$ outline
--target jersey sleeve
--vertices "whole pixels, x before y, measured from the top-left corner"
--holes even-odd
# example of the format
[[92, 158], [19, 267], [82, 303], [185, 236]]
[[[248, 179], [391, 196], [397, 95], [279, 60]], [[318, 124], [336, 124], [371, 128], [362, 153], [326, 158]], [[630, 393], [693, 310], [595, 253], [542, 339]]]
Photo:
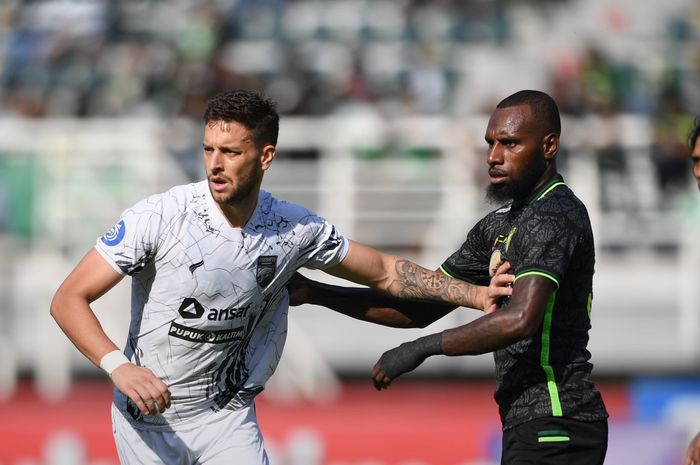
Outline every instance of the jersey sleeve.
[[335, 226], [329, 223], [324, 219], [318, 216], [311, 214], [302, 220], [305, 225], [303, 229], [303, 233], [306, 237], [305, 243], [300, 253], [300, 260], [304, 267], [311, 269], [325, 269], [339, 264], [346, 256], [349, 246], [348, 240], [338, 232]]
[[530, 275], [537, 275], [545, 277], [553, 281], [558, 288], [584, 231], [577, 222], [569, 219], [574, 216], [576, 212], [569, 212], [569, 214], [551, 214], [547, 213], [538, 215], [536, 221], [532, 222], [528, 228], [527, 233], [515, 234], [513, 240], [514, 249], [518, 251], [518, 256], [514, 266], [515, 280]]
[[153, 196], [141, 201], [132, 207], [124, 211], [115, 225], [97, 240], [95, 248], [115, 270], [124, 275], [133, 275], [145, 267], [155, 255], [158, 249], [158, 241], [167, 221], [164, 215], [163, 196]]
[[479, 221], [469, 232], [465, 241], [460, 248], [447, 258], [440, 267], [442, 272], [451, 277], [479, 285], [488, 285], [490, 279], [488, 270], [489, 258], [486, 251], [490, 250], [489, 245], [485, 243], [486, 241], [483, 228], [483, 221]]

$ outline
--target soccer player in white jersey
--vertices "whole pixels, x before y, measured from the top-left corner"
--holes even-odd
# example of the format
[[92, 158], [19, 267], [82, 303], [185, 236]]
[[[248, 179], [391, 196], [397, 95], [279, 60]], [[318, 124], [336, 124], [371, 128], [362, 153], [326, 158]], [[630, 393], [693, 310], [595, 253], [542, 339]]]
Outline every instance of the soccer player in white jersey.
[[[204, 115], [203, 157], [207, 180], [177, 187], [147, 198], [124, 211], [114, 228], [101, 237], [59, 287], [51, 304], [51, 314], [68, 337], [87, 358], [110, 374], [115, 387], [112, 414], [117, 450], [122, 464], [256, 465], [269, 463], [255, 416], [254, 399], [277, 366], [285, 342], [289, 299], [285, 286], [298, 268], [316, 268], [394, 296], [487, 309], [494, 308], [496, 299], [510, 293], [507, 275], [490, 288], [473, 286], [346, 239], [330, 223], [301, 206], [278, 200], [260, 188], [263, 176], [275, 157], [279, 120], [274, 103], [256, 92], [237, 90], [220, 93], [210, 101]], [[119, 282], [126, 274], [132, 277], [131, 321], [124, 353], [106, 335], [89, 305]]]

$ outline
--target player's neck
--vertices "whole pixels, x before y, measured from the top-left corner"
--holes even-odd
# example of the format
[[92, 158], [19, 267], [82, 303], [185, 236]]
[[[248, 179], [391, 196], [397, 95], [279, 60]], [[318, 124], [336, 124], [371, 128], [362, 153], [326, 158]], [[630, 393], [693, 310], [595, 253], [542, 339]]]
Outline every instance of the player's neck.
[[256, 208], [258, 200], [258, 192], [257, 191], [246, 197], [246, 198], [232, 204], [216, 202], [217, 206], [232, 228], [244, 228]]

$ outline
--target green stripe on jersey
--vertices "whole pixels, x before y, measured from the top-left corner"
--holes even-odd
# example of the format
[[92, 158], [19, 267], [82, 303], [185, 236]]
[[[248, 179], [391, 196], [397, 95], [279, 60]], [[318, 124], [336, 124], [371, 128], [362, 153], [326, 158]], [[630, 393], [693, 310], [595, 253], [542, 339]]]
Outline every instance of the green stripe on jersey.
[[547, 379], [547, 383], [552, 409], [552, 416], [562, 416], [562, 410], [554, 374], [553, 369], [549, 364], [551, 327], [554, 304], [556, 300], [556, 291], [554, 291], [548, 300], [543, 323], [541, 343], [541, 349], [540, 362]]
[[589, 293], [587, 304], [587, 312], [589, 320], [589, 322], [591, 317], [592, 299], [592, 293]]

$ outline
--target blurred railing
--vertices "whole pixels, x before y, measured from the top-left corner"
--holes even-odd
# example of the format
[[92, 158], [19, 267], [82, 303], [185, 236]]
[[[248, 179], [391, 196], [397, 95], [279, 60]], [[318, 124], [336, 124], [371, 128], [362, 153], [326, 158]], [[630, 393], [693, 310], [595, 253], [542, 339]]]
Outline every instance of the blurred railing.
[[[5, 322], [0, 329], [0, 394], [11, 393], [19, 374], [32, 374], [45, 395], [59, 397], [69, 388], [72, 376], [99, 373], [72, 347], [48, 314], [50, 299], [63, 278], [102, 233], [110, 228], [123, 210], [144, 196], [203, 177], [199, 152], [201, 129], [198, 122], [138, 119], [39, 121], [0, 119], [0, 255], [3, 260], [0, 285], [0, 314]], [[348, 237], [414, 260], [433, 269], [461, 244], [469, 228], [493, 206], [486, 205], [482, 191], [485, 175], [483, 132], [487, 119], [409, 118], [387, 121], [375, 115], [313, 119], [289, 118], [282, 121], [278, 155], [262, 186], [281, 198], [301, 203], [331, 220]], [[700, 255], [697, 242], [700, 213], [689, 208], [700, 195], [689, 185], [669, 199], [656, 185], [651, 157], [650, 121], [622, 115], [616, 119], [615, 143], [621, 147], [626, 169], [612, 174], [600, 167], [594, 127], [611, 122], [592, 119], [564, 121], [561, 172], [589, 209], [598, 246], [591, 351], [599, 374], [690, 372], [700, 359], [697, 271]], [[412, 337], [470, 321], [479, 314], [467, 309], [454, 312], [425, 330], [383, 329], [309, 306], [292, 310], [286, 355], [268, 390], [284, 395], [307, 394], [324, 385], [332, 393], [336, 375], [365, 375], [382, 351]], [[125, 342], [129, 316], [129, 285], [126, 279], [94, 305], [102, 324], [118, 345]], [[493, 372], [489, 354], [477, 357], [431, 357], [418, 374], [449, 376], [482, 375]], [[321, 272], [304, 272], [309, 276], [330, 282], [337, 281]]]

